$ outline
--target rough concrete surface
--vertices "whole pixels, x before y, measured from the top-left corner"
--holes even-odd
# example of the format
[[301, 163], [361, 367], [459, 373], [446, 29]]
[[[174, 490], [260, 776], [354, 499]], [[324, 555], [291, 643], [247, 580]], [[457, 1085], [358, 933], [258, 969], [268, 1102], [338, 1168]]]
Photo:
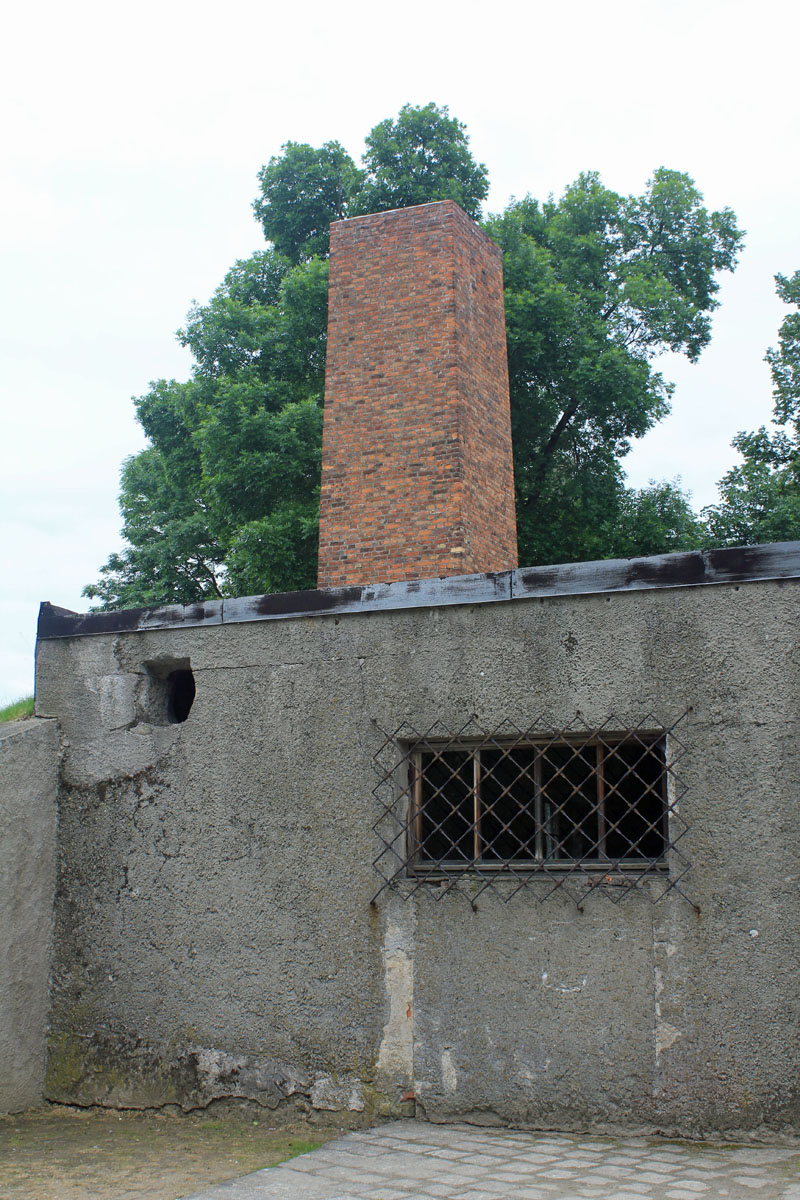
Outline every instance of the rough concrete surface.
[[[39, 643], [37, 713], [59, 718], [64, 740], [59, 789], [61, 855], [47, 1096], [74, 1103], [200, 1106], [218, 1097], [244, 1096], [268, 1107], [425, 1114], [432, 1120], [569, 1129], [639, 1129], [691, 1135], [800, 1128], [797, 1076], [800, 1030], [797, 805], [800, 790], [798, 584], [760, 581], [738, 585], [581, 596], [105, 635]], [[577, 715], [589, 725], [668, 727], [682, 715], [683, 853], [692, 865], [681, 896], [658, 879], [617, 903], [614, 887], [598, 889], [582, 906], [535, 883], [506, 903], [502, 887], [470, 904], [469, 895], [400, 885], [369, 904], [378, 888], [374, 754], [402, 721], [457, 730], [473, 715], [489, 730], [508, 718], [524, 728], [542, 714], [553, 726], [570, 728]], [[194, 705], [185, 724], [155, 724], [152, 682], [173, 662], [189, 662], [197, 683]]]
[[733, 1200], [800, 1200], [800, 1146], [751, 1146], [697, 1145], [627, 1137], [618, 1139], [550, 1134], [528, 1134], [454, 1126], [440, 1127], [409, 1120], [351, 1135], [283, 1164], [192, 1195], [184, 1200], [718, 1200], [723, 1197]]
[[0, 725], [0, 1112], [14, 1113], [41, 1101], [45, 1070], [45, 1039], [56, 861], [56, 799], [58, 734], [56, 721], [24, 720]]

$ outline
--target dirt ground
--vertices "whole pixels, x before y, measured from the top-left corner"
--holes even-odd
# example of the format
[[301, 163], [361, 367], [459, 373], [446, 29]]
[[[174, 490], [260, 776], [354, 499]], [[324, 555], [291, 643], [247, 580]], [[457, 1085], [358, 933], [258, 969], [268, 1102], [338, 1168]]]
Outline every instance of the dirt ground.
[[268, 1116], [247, 1112], [187, 1115], [163, 1111], [142, 1113], [54, 1106], [0, 1118], [0, 1200], [175, 1200], [200, 1189], [276, 1163], [309, 1150], [342, 1132], [336, 1127], [316, 1127], [300, 1122], [275, 1129]]

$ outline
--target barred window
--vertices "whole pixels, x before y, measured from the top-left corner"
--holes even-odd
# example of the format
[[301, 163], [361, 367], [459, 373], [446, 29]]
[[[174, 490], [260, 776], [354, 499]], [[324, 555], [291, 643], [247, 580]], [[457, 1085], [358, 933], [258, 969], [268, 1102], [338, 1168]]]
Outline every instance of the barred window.
[[685, 897], [681, 882], [691, 867], [680, 843], [688, 828], [679, 807], [686, 788], [675, 769], [686, 748], [676, 731], [691, 709], [667, 725], [651, 716], [628, 728], [611, 716], [600, 726], [589, 726], [578, 712], [568, 728], [555, 728], [542, 716], [524, 730], [508, 720], [491, 730], [483, 729], [474, 717], [452, 733], [438, 721], [423, 733], [406, 722], [392, 733], [380, 730], [383, 739], [373, 758], [378, 779], [374, 793], [380, 809], [374, 827], [380, 846], [373, 865], [381, 881], [375, 900], [387, 886], [399, 890], [407, 898], [423, 887], [436, 899], [461, 886], [471, 900], [490, 887], [507, 902], [522, 889], [533, 889], [540, 900], [561, 889], [580, 904], [597, 887], [614, 901], [643, 886], [653, 903], [675, 890]]
[[417, 743], [408, 750], [411, 814], [408, 864], [412, 874], [461, 871], [473, 864], [501, 871], [513, 863], [514, 869], [555, 870], [578, 863], [586, 870], [661, 868], [668, 847], [665, 738], [641, 733], [635, 738], [519, 743], [485, 745]]

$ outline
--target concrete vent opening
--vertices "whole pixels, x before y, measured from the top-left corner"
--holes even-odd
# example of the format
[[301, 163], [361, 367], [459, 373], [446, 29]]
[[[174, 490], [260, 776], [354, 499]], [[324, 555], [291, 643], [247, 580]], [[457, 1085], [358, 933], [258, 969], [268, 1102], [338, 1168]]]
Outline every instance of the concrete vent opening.
[[170, 723], [183, 723], [187, 718], [195, 698], [196, 690], [193, 671], [189, 668], [172, 671], [166, 681], [169, 694], [168, 701], [168, 714]]
[[188, 719], [196, 694], [196, 685], [189, 659], [178, 659], [171, 656], [166, 656], [143, 664], [145, 671], [145, 686], [143, 690], [142, 717], [149, 724], [162, 725], [182, 723]]

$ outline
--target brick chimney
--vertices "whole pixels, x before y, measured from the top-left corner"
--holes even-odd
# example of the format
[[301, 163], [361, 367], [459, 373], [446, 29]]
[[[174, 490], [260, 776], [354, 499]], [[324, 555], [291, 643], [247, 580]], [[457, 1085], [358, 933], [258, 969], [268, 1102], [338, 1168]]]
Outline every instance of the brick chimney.
[[322, 587], [395, 581], [508, 569], [517, 566], [517, 555], [501, 251], [453, 201], [447, 201], [344, 220], [331, 225], [329, 316], [323, 442], [318, 586]]

